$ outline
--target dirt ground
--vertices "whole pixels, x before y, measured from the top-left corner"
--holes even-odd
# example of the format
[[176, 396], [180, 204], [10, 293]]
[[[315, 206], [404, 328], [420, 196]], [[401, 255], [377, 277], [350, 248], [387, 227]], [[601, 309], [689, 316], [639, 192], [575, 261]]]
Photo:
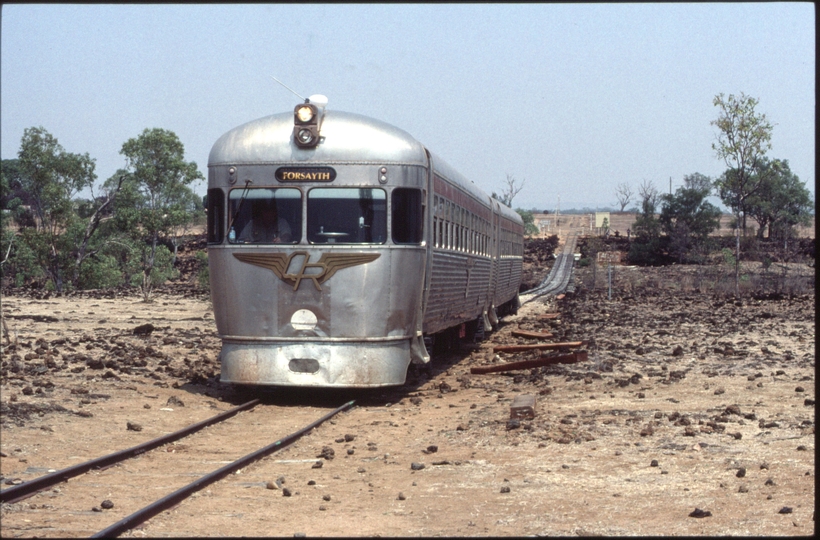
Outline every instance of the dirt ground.
[[[4, 537], [74, 537], [91, 535], [225, 463], [271, 443], [353, 398], [357, 405], [286, 448], [210, 486], [123, 536], [374, 536], [669, 535], [814, 535], [815, 495], [815, 315], [814, 268], [799, 265], [793, 270], [811, 284], [807, 290], [735, 298], [698, 291], [696, 271], [683, 266], [656, 269], [616, 268], [611, 301], [600, 273], [593, 289], [590, 268], [576, 269], [575, 290], [561, 299], [527, 303], [484, 342], [438, 358], [431, 369], [412, 369], [404, 387], [355, 392], [291, 390], [262, 393], [262, 405], [200, 433], [105, 470], [91, 472], [18, 503], [1, 505], [0, 534]], [[0, 471], [2, 488], [170, 433], [256, 396], [219, 384], [214, 320], [207, 296], [160, 293], [152, 304], [122, 291], [105, 295], [3, 295], [2, 310], [17, 345], [3, 344], [0, 372]], [[470, 367], [536, 358], [538, 353], [494, 353], [492, 345], [534, 342], [510, 334], [518, 328], [553, 333], [559, 341], [586, 340], [589, 361], [506, 373], [470, 374]], [[510, 410], [514, 397], [535, 396], [535, 418], [510, 421]], [[557, 319], [539, 319], [544, 313], [560, 313]]]

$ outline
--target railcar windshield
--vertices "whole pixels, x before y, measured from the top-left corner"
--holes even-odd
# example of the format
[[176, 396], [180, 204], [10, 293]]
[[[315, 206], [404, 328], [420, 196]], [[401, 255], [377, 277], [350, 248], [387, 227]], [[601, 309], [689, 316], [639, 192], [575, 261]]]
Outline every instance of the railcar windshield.
[[293, 188], [234, 188], [229, 194], [229, 218], [231, 225], [228, 235], [228, 243], [270, 244], [275, 243], [297, 243], [301, 240], [302, 207], [300, 190]]
[[383, 244], [386, 240], [386, 194], [384, 190], [375, 188], [316, 188], [309, 191], [307, 197], [307, 240], [315, 244], [333, 243], [356, 244]]

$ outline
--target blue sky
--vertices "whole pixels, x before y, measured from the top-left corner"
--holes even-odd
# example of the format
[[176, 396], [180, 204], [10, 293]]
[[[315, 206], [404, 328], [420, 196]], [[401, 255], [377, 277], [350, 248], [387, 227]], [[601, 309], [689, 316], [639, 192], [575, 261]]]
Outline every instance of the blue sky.
[[230, 5], [3, 5], [0, 50], [0, 153], [5, 160], [16, 157], [25, 128], [42, 125], [70, 152], [91, 154], [100, 184], [125, 165], [121, 144], [154, 126], [174, 131], [185, 145], [186, 158], [197, 163], [205, 176], [210, 148], [221, 134], [249, 120], [291, 110], [299, 99], [270, 79], [273, 75], [303, 96], [319, 93], [329, 96], [328, 108], [368, 115], [404, 129], [486, 191], [501, 191], [508, 174], [525, 183], [513, 206], [554, 210], [560, 196], [561, 209], [614, 205], [617, 184], [653, 181], [662, 191], [681, 186], [684, 175], [698, 172], [715, 178], [727, 168], [711, 149], [718, 132], [709, 122], [719, 115], [712, 99], [719, 93], [754, 96], [774, 128], [770, 158], [788, 159], [792, 170], [815, 193], [815, 9], [812, 3], [574, 4]]

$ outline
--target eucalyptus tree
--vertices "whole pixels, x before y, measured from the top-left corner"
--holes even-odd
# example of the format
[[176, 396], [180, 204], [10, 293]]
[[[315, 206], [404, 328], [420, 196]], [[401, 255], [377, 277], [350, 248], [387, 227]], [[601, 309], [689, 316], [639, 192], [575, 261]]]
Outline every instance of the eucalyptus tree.
[[801, 224], [806, 225], [810, 223], [813, 206], [811, 195], [799, 177], [790, 170], [788, 160], [762, 158], [755, 174], [760, 175], [760, 188], [747, 199], [748, 213], [759, 225], [757, 235], [761, 240], [764, 236], [764, 231], [768, 228], [770, 238], [778, 237], [785, 240], [792, 236], [794, 226]]
[[721, 212], [717, 207], [706, 201], [712, 190], [712, 184], [709, 178], [699, 173], [695, 173], [684, 177], [684, 186], [678, 188], [674, 194], [665, 194], [661, 196], [662, 204], [659, 220], [662, 230], [670, 237], [670, 251], [675, 253], [681, 263], [685, 260], [693, 249], [703, 246], [706, 242], [710, 233], [719, 227], [719, 223]]
[[656, 213], [657, 205], [660, 197], [659, 193], [653, 182], [644, 180], [639, 187], [639, 194], [641, 198], [641, 208], [632, 227], [634, 238], [630, 245], [629, 260], [636, 264], [658, 264], [661, 260], [660, 245], [661, 226]]
[[710, 123], [719, 129], [718, 140], [711, 145], [718, 158], [723, 159], [729, 169], [715, 182], [724, 203], [734, 211], [737, 223], [736, 238], [735, 269], [736, 295], [739, 291], [740, 229], [745, 231], [748, 200], [760, 187], [762, 177], [755, 173], [767, 150], [771, 149], [772, 126], [768, 121], [765, 114], [758, 114], [755, 110], [759, 100], [742, 93], [739, 97], [731, 94], [726, 99], [722, 93], [714, 97], [713, 104], [720, 109], [718, 118]]
[[[118, 186], [113, 188], [100, 198], [93, 197], [94, 184], [96, 179], [95, 162], [88, 154], [78, 154], [66, 152], [57, 139], [42, 127], [34, 127], [24, 130], [15, 170], [15, 183], [25, 194], [28, 216], [18, 211], [17, 216], [21, 218], [20, 242], [25, 244], [25, 250], [42, 270], [57, 292], [62, 292], [67, 284], [76, 288], [83, 264], [94, 252], [93, 246], [96, 241], [102, 215], [115, 196]], [[78, 211], [77, 197], [83, 190], [91, 190], [92, 200], [82, 215]]]
[[204, 179], [195, 162], [187, 162], [184, 158], [184, 146], [175, 133], [160, 128], [144, 129], [138, 137], [130, 139], [124, 143], [120, 152], [126, 158], [125, 183], [126, 203], [117, 206], [117, 221], [128, 230], [135, 243], [141, 271], [140, 287], [145, 301], [150, 301], [153, 288], [164, 281], [172, 271], [173, 258], [163, 242], [170, 243], [176, 229], [193, 218], [191, 182]]

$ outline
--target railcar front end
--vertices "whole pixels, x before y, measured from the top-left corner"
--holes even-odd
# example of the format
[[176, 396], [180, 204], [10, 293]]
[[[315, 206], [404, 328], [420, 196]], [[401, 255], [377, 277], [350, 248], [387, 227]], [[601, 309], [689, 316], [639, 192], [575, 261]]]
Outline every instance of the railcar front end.
[[319, 387], [368, 387], [404, 384], [409, 361], [428, 361], [422, 337], [421, 317], [427, 250], [423, 240], [428, 158], [424, 148], [404, 131], [365, 117], [336, 111], [321, 111], [311, 104], [311, 110], [270, 116], [230, 130], [215, 143], [209, 156], [208, 248], [211, 289], [217, 329], [223, 343], [221, 354], [221, 381], [236, 384]]

